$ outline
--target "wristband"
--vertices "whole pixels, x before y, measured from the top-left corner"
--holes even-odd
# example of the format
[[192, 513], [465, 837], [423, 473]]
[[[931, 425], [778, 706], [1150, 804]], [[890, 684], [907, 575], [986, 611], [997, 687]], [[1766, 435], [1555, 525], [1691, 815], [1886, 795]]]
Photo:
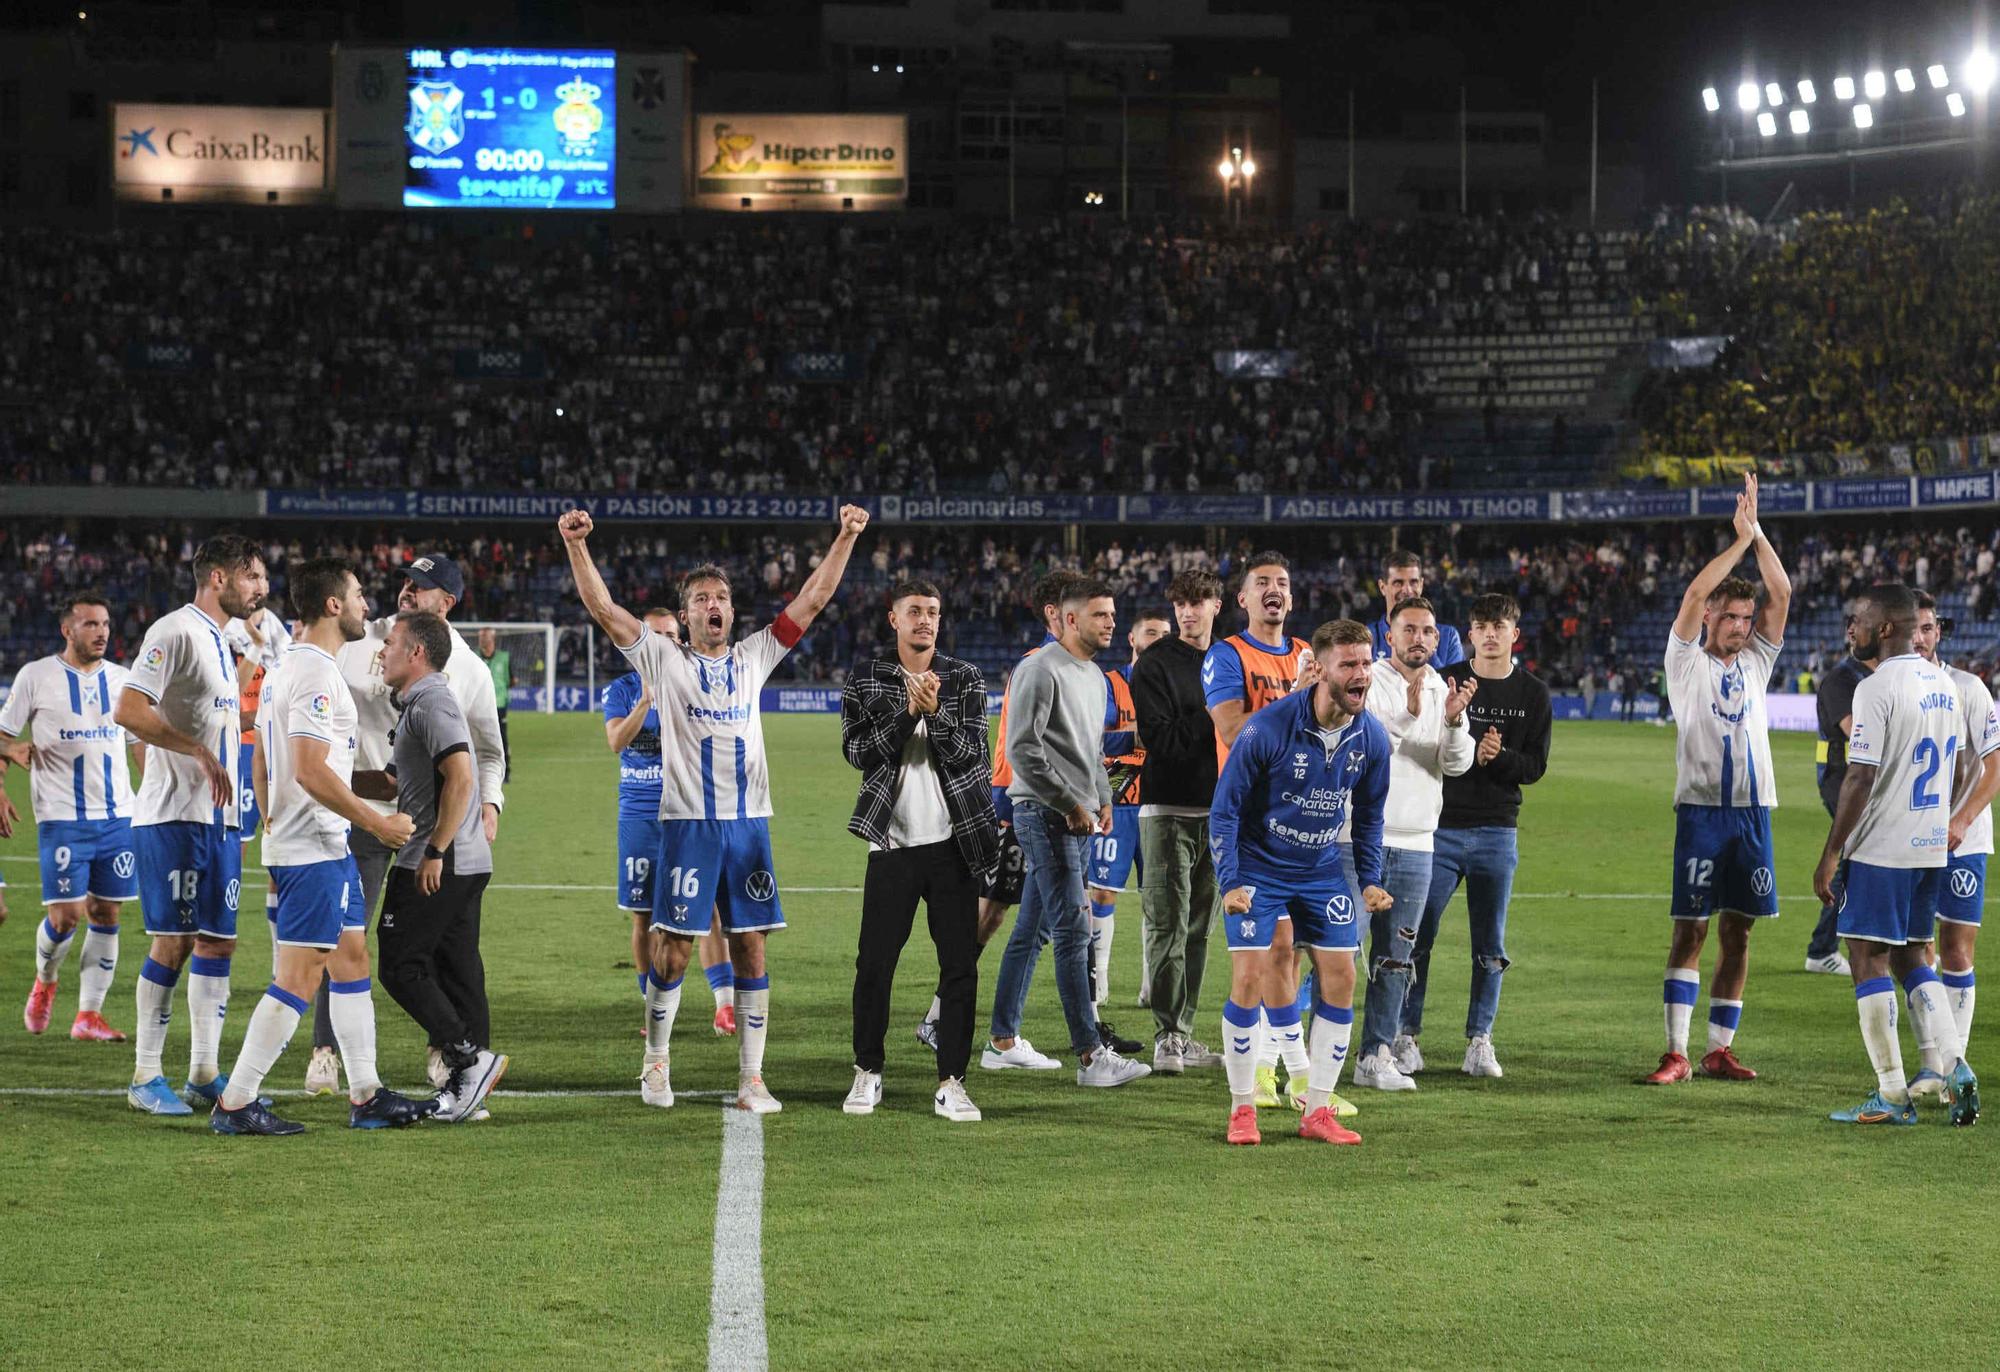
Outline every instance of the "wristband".
[[442, 860], [445, 855], [445, 851], [430, 844], [426, 843], [424, 850], [424, 855], [426, 859]]

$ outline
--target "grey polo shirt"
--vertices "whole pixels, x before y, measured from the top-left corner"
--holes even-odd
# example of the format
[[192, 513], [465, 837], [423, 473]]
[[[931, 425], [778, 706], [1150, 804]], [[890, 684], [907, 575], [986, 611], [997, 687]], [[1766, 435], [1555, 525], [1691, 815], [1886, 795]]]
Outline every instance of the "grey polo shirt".
[[[440, 769], [444, 759], [460, 751], [473, 758], [471, 734], [463, 712], [444, 674], [432, 671], [401, 696], [401, 713], [393, 729], [390, 769], [398, 784], [398, 809], [412, 818], [417, 828], [411, 841], [395, 853], [394, 866], [414, 871], [423, 862], [423, 850], [436, 821], [442, 782]], [[491, 851], [482, 829], [476, 763], [471, 797], [450, 848], [450, 870], [457, 876], [492, 872]]]

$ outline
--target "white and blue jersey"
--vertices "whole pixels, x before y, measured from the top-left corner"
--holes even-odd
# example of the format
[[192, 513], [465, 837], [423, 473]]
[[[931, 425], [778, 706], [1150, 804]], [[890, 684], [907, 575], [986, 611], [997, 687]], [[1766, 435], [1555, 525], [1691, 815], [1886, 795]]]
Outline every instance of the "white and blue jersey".
[[[1440, 620], [1437, 624], [1438, 634], [1438, 645], [1429, 663], [1432, 668], [1439, 669], [1467, 661], [1461, 636], [1455, 627]], [[1390, 641], [1388, 619], [1375, 620], [1371, 625], [1374, 659], [1380, 661], [1393, 656], [1393, 650]]]
[[1757, 632], [1728, 664], [1700, 645], [1670, 632], [1664, 662], [1670, 704], [1677, 723], [1676, 830], [1670, 913], [1674, 919], [1704, 920], [1721, 911], [1763, 918], [1779, 914], [1769, 810], [1778, 803], [1770, 751], [1766, 687], [1782, 647]]
[[1861, 815], [1845, 845], [1847, 876], [1838, 913], [1839, 936], [1893, 946], [1931, 940], [1948, 858], [1950, 799], [1962, 728], [1958, 695], [1948, 672], [1911, 652], [1887, 659], [1855, 689], [1848, 765], [1876, 768], [1875, 779]]
[[1270, 947], [1277, 920], [1291, 919], [1295, 946], [1348, 950], [1359, 947], [1358, 892], [1350, 891], [1342, 872], [1339, 833], [1351, 814], [1353, 861], [1363, 887], [1382, 884], [1384, 814], [1392, 752], [1386, 729], [1365, 711], [1337, 730], [1321, 728], [1313, 711], [1314, 693], [1302, 690], [1252, 714], [1231, 749], [1211, 806], [1209, 835], [1219, 891], [1250, 887], [1253, 905], [1248, 915], [1225, 915], [1226, 936], [1232, 950]]
[[[619, 892], [618, 909], [649, 915], [653, 907], [653, 863], [657, 857], [661, 836], [662, 758], [658, 710], [649, 706], [640, 730], [620, 753], [617, 816], [618, 859], [614, 883]], [[636, 707], [645, 686], [636, 671], [617, 679], [604, 690], [601, 705], [607, 725], [627, 718]]]
[[88, 895], [117, 903], [138, 896], [131, 827], [134, 799], [126, 750], [129, 739], [111, 718], [126, 675], [124, 669], [106, 661], [85, 672], [54, 655], [26, 664], [17, 675], [0, 715], [0, 733], [29, 738], [37, 749], [29, 787], [36, 819], [43, 901], [46, 905], [84, 900]]

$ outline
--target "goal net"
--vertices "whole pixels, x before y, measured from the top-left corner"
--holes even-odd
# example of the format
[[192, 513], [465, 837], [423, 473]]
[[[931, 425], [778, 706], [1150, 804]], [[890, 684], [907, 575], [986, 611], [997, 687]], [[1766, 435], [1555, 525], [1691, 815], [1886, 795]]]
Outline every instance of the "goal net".
[[[495, 675], [496, 694], [511, 709], [554, 713], [556, 700], [557, 628], [550, 623], [473, 622], [454, 622], [455, 627]], [[490, 631], [494, 646], [491, 657], [486, 654], [483, 638]]]

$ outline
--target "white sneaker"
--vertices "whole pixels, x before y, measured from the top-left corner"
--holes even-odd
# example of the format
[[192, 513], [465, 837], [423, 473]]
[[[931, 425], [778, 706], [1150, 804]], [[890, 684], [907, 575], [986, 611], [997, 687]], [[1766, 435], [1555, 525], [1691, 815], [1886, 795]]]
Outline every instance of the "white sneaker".
[[1356, 1084], [1385, 1091], [1413, 1091], [1417, 1087], [1413, 1079], [1398, 1069], [1386, 1044], [1364, 1056], [1356, 1063], [1354, 1077]]
[[645, 1105], [670, 1109], [675, 1103], [675, 1097], [670, 1084], [668, 1061], [662, 1061], [645, 1063], [640, 1080], [642, 1101]]
[[843, 1103], [843, 1112], [850, 1115], [870, 1115], [882, 1101], [882, 1074], [856, 1066], [852, 1087]]
[[981, 1056], [981, 1067], [986, 1070], [1059, 1070], [1062, 1065], [1059, 1060], [1038, 1052], [1025, 1037], [1016, 1037], [1013, 1046], [1003, 1051], [996, 1048], [990, 1040]]
[[444, 1090], [451, 1075], [441, 1050], [433, 1046], [427, 1048], [427, 1079], [435, 1090]]
[[1845, 956], [1837, 952], [1821, 957], [1808, 956], [1805, 961], [1805, 972], [1846, 976], [1851, 974], [1850, 964]]
[[1184, 1070], [1184, 1059], [1181, 1052], [1179, 1036], [1169, 1033], [1156, 1041], [1152, 1063], [1152, 1070], [1164, 1074], [1178, 1074]]
[[736, 1107], [758, 1114], [774, 1114], [782, 1111], [782, 1105], [769, 1091], [760, 1074], [740, 1078]]
[[979, 1109], [970, 1099], [961, 1080], [957, 1078], [948, 1078], [941, 1082], [934, 1096], [934, 1113], [943, 1118], [956, 1122], [978, 1122], [983, 1118]]
[[313, 1050], [305, 1075], [305, 1091], [308, 1096], [322, 1096], [338, 1093], [340, 1084], [340, 1061], [335, 1049], [322, 1046]]
[[448, 1074], [446, 1087], [441, 1089], [439, 1099], [440, 1103], [436, 1118], [447, 1123], [465, 1122], [482, 1108], [488, 1096], [504, 1076], [509, 1062], [507, 1057], [482, 1049], [472, 1063], [459, 1072]]
[[1222, 1065], [1223, 1060], [1221, 1055], [1199, 1041], [1187, 1036], [1180, 1036], [1180, 1049], [1184, 1068], [1189, 1070], [1218, 1067]]
[[1501, 1078], [1503, 1073], [1495, 1055], [1489, 1035], [1478, 1035], [1469, 1041], [1461, 1070], [1465, 1075]]
[[1415, 1076], [1425, 1070], [1425, 1063], [1417, 1040], [1406, 1034], [1398, 1035], [1390, 1046], [1390, 1054], [1397, 1070], [1407, 1076]]
[[1145, 1064], [1123, 1057], [1110, 1047], [1100, 1047], [1093, 1054], [1089, 1062], [1080, 1065], [1077, 1071], [1077, 1081], [1080, 1086], [1108, 1088], [1120, 1086], [1150, 1075], [1152, 1069]]

